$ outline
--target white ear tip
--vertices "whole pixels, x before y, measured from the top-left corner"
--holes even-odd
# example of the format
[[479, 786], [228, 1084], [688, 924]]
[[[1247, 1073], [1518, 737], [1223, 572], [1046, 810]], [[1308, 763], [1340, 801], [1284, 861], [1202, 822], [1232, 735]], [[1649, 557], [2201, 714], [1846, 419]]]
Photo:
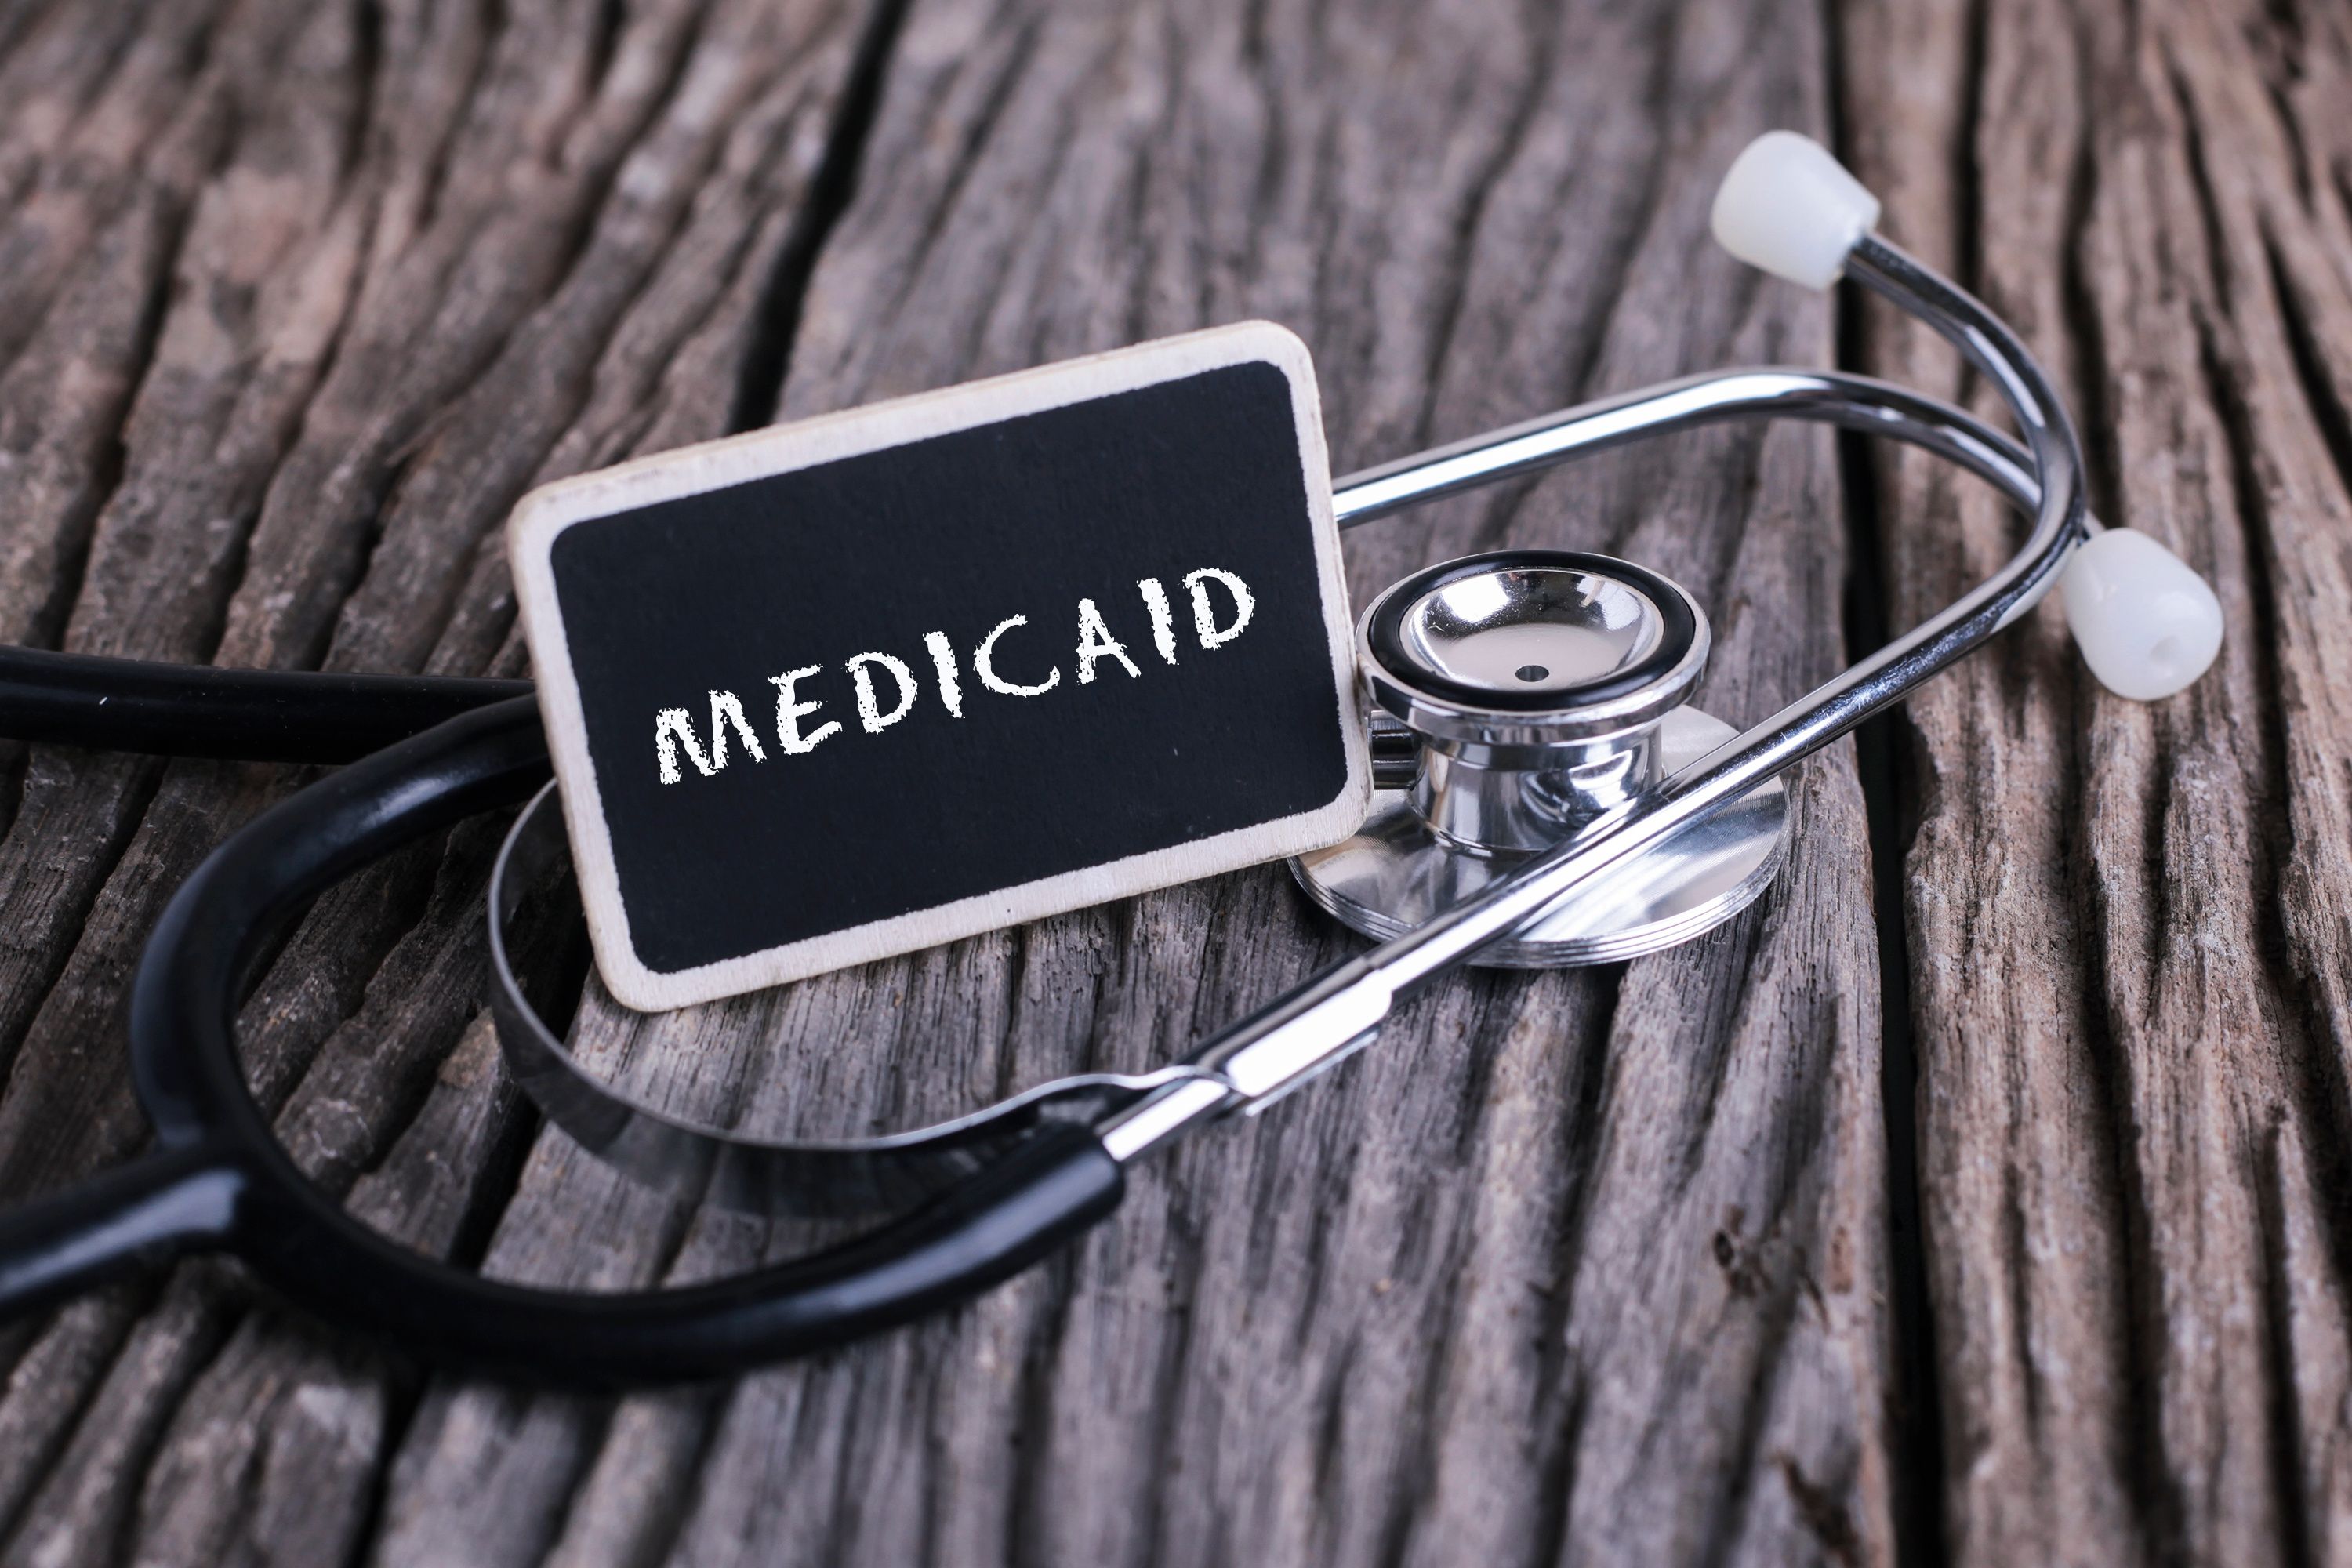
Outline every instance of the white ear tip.
[[1823, 146], [1796, 132], [1777, 130], [1759, 136], [1740, 153], [1722, 181], [1711, 212], [1710, 227], [1717, 243], [1738, 258], [1775, 276], [1816, 289], [1826, 289], [1838, 279], [1851, 248], [1877, 224], [1881, 205]]
[[2086, 662], [2100, 681], [2117, 695], [2138, 700], [2153, 700], [2176, 694], [2195, 681], [2213, 662], [2223, 637], [2222, 611], [2213, 590], [2164, 545], [2145, 533], [2119, 527], [2095, 534], [2076, 550], [2061, 582], [2061, 591], [2068, 625]]

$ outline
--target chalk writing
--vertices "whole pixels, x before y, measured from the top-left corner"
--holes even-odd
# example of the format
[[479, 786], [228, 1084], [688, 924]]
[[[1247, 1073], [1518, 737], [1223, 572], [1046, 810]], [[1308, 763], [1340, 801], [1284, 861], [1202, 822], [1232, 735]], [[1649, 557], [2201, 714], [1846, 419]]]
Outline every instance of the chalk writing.
[[[708, 744], [686, 707], [663, 708], [655, 716], [656, 776], [665, 785], [684, 782], [680, 753], [701, 777], [714, 776], [729, 764], [730, 733], [755, 764], [768, 757], [739, 697], [732, 690], [710, 689]], [[859, 730], [874, 735], [903, 721], [917, 708], [926, 689], [908, 661], [879, 650], [855, 654], [843, 664]], [[1192, 613], [1193, 639], [1203, 653], [1229, 645], [1248, 628], [1255, 614], [1255, 597], [1238, 574], [1212, 566], [1187, 573], [1181, 582]], [[1027, 616], [1015, 614], [1001, 620], [972, 647], [970, 665], [980, 688], [999, 697], [1036, 698], [1055, 689], [1064, 673], [1060, 662], [1046, 663], [1040, 677], [1020, 680], [1005, 673], [999, 660], [1015, 657], [1022, 675], [1036, 676], [1039, 644], [1034, 635], [1000, 647], [1009, 633], [1032, 626]], [[782, 756], [804, 755], [845, 729], [844, 721], [828, 719], [804, 729], [826, 706], [822, 697], [803, 695], [799, 686], [825, 673], [822, 666], [803, 666], [768, 678], [778, 692], [773, 731]], [[1076, 606], [1073, 665], [1076, 685], [1092, 685], [1112, 665], [1132, 680], [1145, 673], [1092, 597], [1081, 597]], [[950, 719], [962, 719], [966, 710], [958, 648], [945, 632], [929, 631], [920, 639], [931, 668], [931, 690]], [[1136, 584], [1155, 653], [1168, 667], [1179, 664], [1177, 623], [1171, 595], [1159, 578], [1144, 577]]]

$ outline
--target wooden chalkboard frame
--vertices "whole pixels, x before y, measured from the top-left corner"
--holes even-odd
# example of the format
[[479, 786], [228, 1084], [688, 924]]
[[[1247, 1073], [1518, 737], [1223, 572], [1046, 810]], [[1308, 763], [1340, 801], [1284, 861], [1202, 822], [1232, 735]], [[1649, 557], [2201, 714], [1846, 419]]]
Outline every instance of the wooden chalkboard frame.
[[[1276, 323], [1248, 321], [666, 452], [549, 485], [522, 497], [509, 521], [509, 558], [599, 970], [614, 996], [638, 1011], [667, 1010], [761, 988], [1319, 847], [1354, 831], [1370, 805], [1370, 765], [1353, 670], [1352, 626], [1330, 497], [1329, 466], [1311, 358], [1299, 338]], [[1274, 366], [1287, 382], [1345, 765], [1344, 786], [1324, 805], [1241, 827], [685, 968], [661, 971], [646, 962], [628, 909], [588, 727], [572, 637], [560, 605], [553, 551], [563, 531], [583, 522], [1250, 363]]]

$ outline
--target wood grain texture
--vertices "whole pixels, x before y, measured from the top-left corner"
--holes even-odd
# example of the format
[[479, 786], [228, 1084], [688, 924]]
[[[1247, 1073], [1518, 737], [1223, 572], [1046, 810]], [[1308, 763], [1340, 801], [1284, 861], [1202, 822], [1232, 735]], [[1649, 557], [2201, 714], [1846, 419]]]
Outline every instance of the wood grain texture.
[[[1713, 181], [1750, 134], [1780, 124], [1826, 134], [1888, 201], [1892, 231], [2010, 312], [2068, 382], [2103, 515], [2172, 542], [2218, 584], [2232, 621], [2221, 670], [2189, 696], [2146, 710], [2099, 694], [2045, 611], [1873, 736], [1870, 804], [1849, 745], [1795, 774], [1796, 858], [1763, 903], [1705, 942], [1617, 969], [1450, 979], [1313, 1091], [1143, 1166], [1112, 1226], [971, 1307], [843, 1352], [711, 1388], [594, 1402], [436, 1375], [287, 1312], [215, 1263], [0, 1332], [0, 1562], [402, 1563], [2320, 1561], [2347, 1555], [2347, 1016], [2352, 999], [2347, 529], [2352, 522], [2352, 28], [2325, 7], [1994, 0], [1917, 5], [1184, 0], [0, 0], [0, 637], [93, 652], [333, 668], [520, 669], [498, 524], [530, 484], [703, 437], [1249, 315], [1283, 321], [1313, 347], [1341, 469], [1604, 391], [1727, 362], [1832, 360], [1961, 391], [1940, 343], [1744, 274], [1703, 242]], [[485, 821], [341, 889], [295, 933], [243, 1015], [251, 1076], [304, 1164], [389, 1234], [503, 1275], [594, 1289], [708, 1276], [821, 1239], [638, 1190], [540, 1125], [505, 1085], [478, 1009]], [[1077, 1067], [1144, 1067], [1356, 946], [1265, 868], [685, 1013], [645, 1018], [586, 995], [575, 1043], [615, 1079], [675, 1107], [779, 1132], [902, 1123]], [[1504, 542], [1611, 549], [1687, 584], [1716, 620], [1708, 710], [1754, 719], [1994, 564], [2015, 525], [1965, 481], [1792, 430], [1711, 433], [1371, 526], [1348, 542], [1358, 596], [1426, 560]], [[0, 1193], [46, 1189], [138, 1147], [117, 1013], [145, 928], [209, 845], [299, 781], [288, 772], [37, 749], [0, 753]]]
[[[2351, 44], [2340, 11], [2168, 5], [2137, 13], [1995, 3], [1979, 7], [1858, 7], [1846, 20], [1847, 111], [1861, 172], [1885, 193], [1903, 236], [1982, 290], [2064, 374], [2085, 434], [2099, 511], [2172, 544], [2218, 585], [2231, 628], [2216, 672], [2179, 700], [2145, 708], [2105, 696], [2076, 665], [2053, 613], [1911, 704], [1905, 795], [1914, 814], [1904, 881], [1921, 1081], [1922, 1178], [1942, 1397], [1947, 1535], [1957, 1561], [2337, 1561], [2352, 1549], [2346, 1263], [2347, 889], [2347, 556], [2346, 385], [2352, 374], [2344, 113]], [[2000, 553], [2010, 524], [1991, 507], [1905, 460], [1883, 469], [1880, 500], [1895, 615], [1916, 616]], [[1860, 326], [1865, 363], [1952, 384], [1947, 356], [1874, 316]]]

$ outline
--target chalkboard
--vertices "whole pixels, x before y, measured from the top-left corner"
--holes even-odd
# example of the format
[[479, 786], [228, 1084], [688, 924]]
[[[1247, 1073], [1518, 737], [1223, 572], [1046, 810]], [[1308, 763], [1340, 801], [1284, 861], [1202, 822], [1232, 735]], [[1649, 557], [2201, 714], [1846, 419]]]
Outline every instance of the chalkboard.
[[523, 499], [509, 525], [510, 559], [600, 970], [615, 997], [643, 1010], [707, 1000], [1323, 846], [1360, 824], [1370, 790], [1315, 381], [1304, 344], [1278, 326], [1244, 323], [711, 443], [549, 486]]

